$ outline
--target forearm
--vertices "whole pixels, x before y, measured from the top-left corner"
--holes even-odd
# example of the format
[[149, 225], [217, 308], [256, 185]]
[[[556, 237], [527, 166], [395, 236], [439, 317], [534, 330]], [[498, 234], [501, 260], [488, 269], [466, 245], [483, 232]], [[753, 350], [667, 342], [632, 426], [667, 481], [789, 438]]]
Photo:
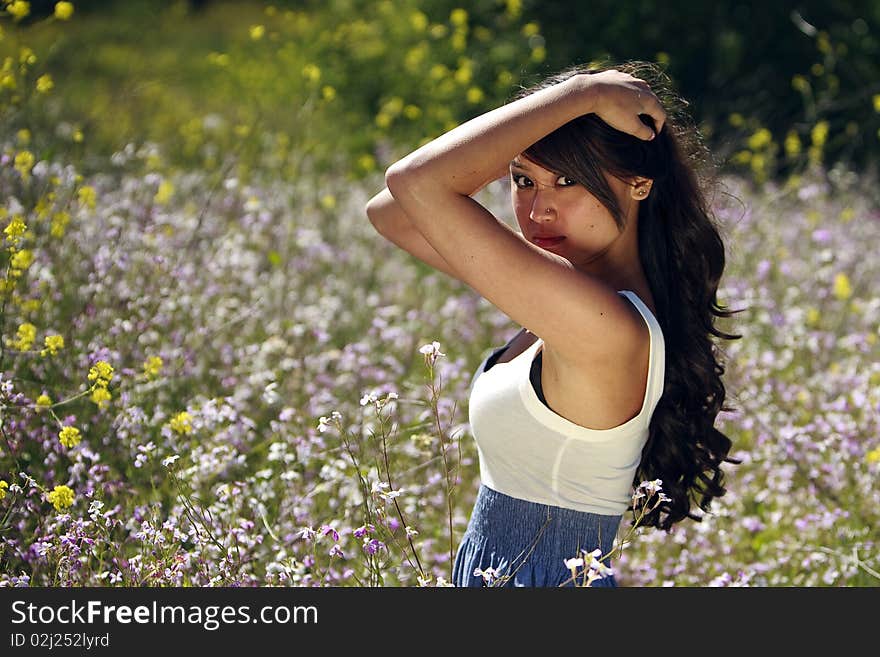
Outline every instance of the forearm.
[[[386, 186], [381, 191], [369, 200], [365, 209], [369, 219], [375, 228], [384, 235], [389, 235], [400, 230], [408, 230], [416, 226], [405, 212], [398, 201], [392, 195]], [[477, 187], [470, 195], [476, 194], [491, 182], [507, 175], [507, 161], [502, 168], [490, 175], [489, 180]]]
[[365, 210], [370, 221], [377, 231], [384, 235], [392, 234], [396, 231], [412, 228], [412, 222], [386, 187], [368, 201]]
[[366, 205], [366, 213], [371, 223], [379, 234], [386, 239], [428, 265], [452, 277], [456, 277], [454, 270], [445, 258], [436, 251], [420, 232], [385, 187], [383, 190], [374, 196]]
[[[481, 115], [451, 130], [411, 153], [390, 167], [386, 175], [386, 182], [399, 175], [411, 180], [414, 175], [429, 181], [433, 189], [442, 188], [461, 195], [470, 196], [474, 190], [491, 181], [515, 156], [546, 135], [577, 117], [592, 112], [593, 98], [586, 76], [575, 76], [564, 83], [542, 90]], [[394, 194], [393, 183], [389, 187]]]

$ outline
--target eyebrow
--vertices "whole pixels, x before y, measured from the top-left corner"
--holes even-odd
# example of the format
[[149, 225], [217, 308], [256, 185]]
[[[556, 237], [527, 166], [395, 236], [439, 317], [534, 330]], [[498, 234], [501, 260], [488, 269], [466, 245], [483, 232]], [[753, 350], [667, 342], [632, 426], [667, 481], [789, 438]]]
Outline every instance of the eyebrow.
[[[517, 169], [528, 172], [531, 172], [531, 168], [529, 166], [525, 166], [515, 161], [511, 161], [510, 166]], [[556, 175], [563, 175], [556, 172], [550, 172]]]

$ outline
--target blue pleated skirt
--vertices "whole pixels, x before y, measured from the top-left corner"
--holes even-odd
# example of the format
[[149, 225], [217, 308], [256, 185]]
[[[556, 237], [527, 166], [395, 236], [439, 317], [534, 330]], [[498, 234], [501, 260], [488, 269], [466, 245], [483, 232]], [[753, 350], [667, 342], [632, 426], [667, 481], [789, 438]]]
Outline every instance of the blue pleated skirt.
[[[565, 565], [564, 560], [584, 556], [580, 549], [590, 552], [598, 547], [604, 556], [611, 551], [622, 516], [607, 516], [531, 502], [512, 497], [481, 484], [468, 526], [457, 551], [453, 572], [453, 585], [460, 587], [480, 587], [488, 585], [484, 577], [473, 572], [493, 568], [500, 576], [492, 582], [491, 586], [547, 587], [574, 586], [571, 572]], [[615, 587], [616, 583], [613, 576], [593, 580], [591, 586]], [[576, 585], [584, 584], [581, 576]], [[590, 561], [588, 555], [584, 560], [588, 566]], [[602, 562], [607, 566], [612, 566], [607, 560]]]

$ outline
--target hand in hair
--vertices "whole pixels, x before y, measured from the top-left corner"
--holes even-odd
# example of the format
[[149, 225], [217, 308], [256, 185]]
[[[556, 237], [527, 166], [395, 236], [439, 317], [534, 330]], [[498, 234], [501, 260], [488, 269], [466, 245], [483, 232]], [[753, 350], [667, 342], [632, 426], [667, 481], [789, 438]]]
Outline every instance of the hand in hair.
[[[592, 97], [592, 111], [613, 128], [646, 140], [653, 139], [662, 129], [666, 120], [666, 113], [659, 100], [646, 82], [627, 73], [612, 69], [603, 72], [578, 74], [575, 78]], [[642, 115], [648, 115], [656, 128], [656, 132], [642, 119]]]

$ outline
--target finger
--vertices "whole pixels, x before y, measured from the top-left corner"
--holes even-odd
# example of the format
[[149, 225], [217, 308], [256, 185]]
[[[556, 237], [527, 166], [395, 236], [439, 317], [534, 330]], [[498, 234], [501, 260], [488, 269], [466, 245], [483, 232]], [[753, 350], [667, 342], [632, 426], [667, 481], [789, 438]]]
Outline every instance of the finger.
[[650, 99], [642, 97], [642, 108], [639, 114], [646, 114], [652, 118], [656, 129], [655, 134], [659, 134], [662, 130], [666, 121], [666, 113], [663, 107], [657, 98], [651, 93]]
[[656, 136], [655, 131], [640, 120], [639, 121], [640, 128], [636, 134], [639, 138], [648, 141], [653, 140]]
[[655, 101], [652, 111], [651, 110], [650, 115], [654, 120], [657, 134], [659, 134], [663, 129], [665, 125], [667, 117], [666, 113], [659, 101]]

